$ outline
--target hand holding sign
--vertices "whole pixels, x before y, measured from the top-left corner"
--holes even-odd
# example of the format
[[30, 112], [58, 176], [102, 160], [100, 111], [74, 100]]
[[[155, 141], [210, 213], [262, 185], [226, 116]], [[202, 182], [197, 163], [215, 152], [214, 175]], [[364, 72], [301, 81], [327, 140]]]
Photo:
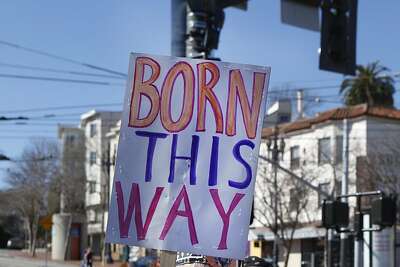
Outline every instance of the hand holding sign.
[[112, 196], [107, 229], [107, 242], [120, 243], [174, 251], [181, 251], [228, 258], [241, 258], [245, 256], [258, 153], [270, 68], [197, 60], [132, 54], [129, 73], [129, 78], [122, 121]]

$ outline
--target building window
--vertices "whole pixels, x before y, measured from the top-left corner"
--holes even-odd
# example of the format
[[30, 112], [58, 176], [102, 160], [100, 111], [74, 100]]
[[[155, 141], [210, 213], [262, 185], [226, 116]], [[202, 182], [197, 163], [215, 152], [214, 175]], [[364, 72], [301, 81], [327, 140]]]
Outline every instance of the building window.
[[96, 164], [96, 152], [90, 152], [90, 157], [89, 159], [90, 165]]
[[336, 163], [342, 163], [343, 155], [343, 136], [341, 135], [337, 136], [336, 137]]
[[94, 181], [89, 181], [89, 193], [91, 193], [91, 194], [96, 192], [96, 182]]
[[342, 191], [342, 184], [341, 180], [336, 180], [335, 189], [335, 194], [336, 196], [341, 195]]
[[89, 210], [88, 213], [88, 219], [89, 223], [94, 223], [96, 218], [96, 212], [93, 210]]
[[299, 191], [294, 188], [290, 189], [289, 192], [290, 197], [289, 204], [289, 210], [292, 211], [296, 211], [298, 209], [299, 203]]
[[300, 165], [300, 151], [299, 146], [294, 146], [290, 148], [290, 168], [293, 169], [298, 169]]
[[322, 138], [318, 140], [318, 163], [320, 164], [329, 163], [331, 159], [331, 145], [330, 138], [328, 137], [326, 138]]
[[[321, 183], [317, 185], [320, 190], [329, 194], [329, 187], [330, 183]], [[322, 203], [325, 198], [325, 196], [319, 192], [318, 195], [318, 207], [321, 207], [322, 205]]]
[[68, 135], [66, 138], [66, 144], [69, 145], [74, 145], [75, 140], [75, 136], [73, 135]]
[[90, 137], [94, 137], [97, 133], [97, 125], [93, 123], [91, 124], [90, 125]]
[[103, 213], [98, 211], [97, 213], [96, 211], [96, 222], [99, 223], [97, 222], [102, 222], [103, 218]]

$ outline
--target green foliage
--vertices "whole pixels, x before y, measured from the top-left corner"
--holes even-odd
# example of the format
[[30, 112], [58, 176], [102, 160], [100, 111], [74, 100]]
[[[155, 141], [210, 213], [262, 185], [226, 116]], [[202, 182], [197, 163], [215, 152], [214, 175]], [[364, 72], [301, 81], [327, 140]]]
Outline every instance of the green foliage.
[[379, 62], [374, 62], [364, 66], [358, 65], [356, 69], [356, 76], [354, 77], [345, 79], [341, 85], [340, 92], [344, 97], [345, 104], [349, 106], [366, 103], [370, 106], [376, 106], [393, 107], [393, 95], [395, 91], [393, 78], [385, 72], [389, 71], [389, 69], [383, 66], [379, 65]]

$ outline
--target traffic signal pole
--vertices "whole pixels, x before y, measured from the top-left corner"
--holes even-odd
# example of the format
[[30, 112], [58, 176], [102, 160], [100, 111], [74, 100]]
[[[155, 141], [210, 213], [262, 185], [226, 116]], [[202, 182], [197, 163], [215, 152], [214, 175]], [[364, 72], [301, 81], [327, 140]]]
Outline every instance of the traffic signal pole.
[[268, 141], [267, 145], [268, 149], [268, 152], [271, 152], [272, 168], [274, 180], [273, 179], [274, 195], [274, 201], [273, 205], [274, 213], [274, 218], [273, 231], [274, 235], [273, 252], [273, 266], [278, 267], [279, 257], [279, 240], [278, 229], [279, 231], [278, 224], [278, 195], [277, 176], [279, 161], [279, 157], [281, 154], [283, 158], [285, 144], [282, 138], [278, 146], [278, 135], [279, 133], [277, 125], [274, 128], [274, 134], [273, 139]]
[[[341, 195], [347, 195], [348, 193], [348, 180], [349, 166], [348, 168], [349, 162], [349, 142], [348, 133], [348, 120], [344, 118], [343, 123], [343, 152], [342, 150], [343, 156], [343, 171], [341, 191]], [[346, 267], [348, 266], [346, 256], [348, 255], [349, 247], [348, 233], [342, 232], [340, 235], [340, 266], [342, 267]], [[343, 198], [342, 200], [343, 202], [347, 202], [347, 198]]]
[[356, 241], [355, 244], [354, 267], [363, 267], [363, 234], [362, 230], [363, 226], [363, 216], [361, 208], [361, 196], [358, 196], [356, 200], [356, 211], [354, 219], [355, 221], [355, 237]]
[[186, 0], [171, 0], [171, 55], [178, 57], [186, 57], [186, 49], [185, 45], [186, 35], [186, 23], [187, 5]]

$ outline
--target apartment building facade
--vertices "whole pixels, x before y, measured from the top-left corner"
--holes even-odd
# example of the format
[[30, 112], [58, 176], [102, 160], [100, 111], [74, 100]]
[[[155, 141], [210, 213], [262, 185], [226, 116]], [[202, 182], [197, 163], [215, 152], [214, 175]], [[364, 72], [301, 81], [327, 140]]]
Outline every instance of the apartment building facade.
[[85, 207], [85, 185], [86, 181], [85, 166], [85, 155], [84, 134], [81, 128], [75, 125], [68, 125], [62, 124], [58, 126], [58, 137], [60, 148], [61, 157], [60, 172], [60, 178], [59, 213], [52, 214], [52, 253], [51, 257], [55, 260], [80, 260], [87, 245], [87, 241]]
[[110, 145], [108, 141], [107, 134], [111, 128], [115, 127], [116, 123], [120, 120], [121, 112], [105, 111], [99, 111], [93, 110], [86, 113], [81, 116], [81, 128], [83, 129], [85, 137], [86, 157], [85, 167], [86, 173], [86, 189], [85, 200], [88, 238], [88, 242], [92, 249], [95, 255], [100, 255], [103, 245], [107, 219], [109, 187], [109, 171], [111, 164], [111, 160], [109, 156]]
[[[288, 259], [288, 266], [324, 266], [326, 233], [325, 229], [321, 227], [321, 203], [326, 196], [322, 191], [331, 196], [341, 195], [343, 171], [343, 143], [347, 132], [348, 139], [348, 192], [352, 193], [380, 189], [389, 193], [399, 193], [399, 177], [392, 176], [400, 172], [400, 164], [395, 164], [400, 155], [400, 110], [359, 105], [358, 106], [334, 109], [318, 114], [314, 118], [303, 119], [273, 127], [263, 129], [255, 196], [255, 220], [250, 231], [250, 254], [265, 257], [272, 257], [274, 237], [273, 231], [275, 214], [278, 214], [279, 236], [292, 242], [280, 240], [279, 251], [279, 260], [282, 265], [290, 242], [290, 251]], [[280, 169], [276, 168], [277, 194], [274, 186], [275, 170], [272, 164], [264, 158], [270, 159], [276, 133], [282, 153], [279, 158], [279, 165], [302, 178], [302, 182]], [[392, 245], [388, 243], [385, 250], [370, 257], [376, 266], [391, 266], [379, 264], [388, 258], [393, 258], [393, 251], [389, 251]], [[372, 234], [370, 240], [372, 247], [380, 242], [389, 242], [390, 230]], [[350, 199], [350, 216], [353, 216], [355, 201]], [[279, 203], [276, 210], [274, 204]]]

